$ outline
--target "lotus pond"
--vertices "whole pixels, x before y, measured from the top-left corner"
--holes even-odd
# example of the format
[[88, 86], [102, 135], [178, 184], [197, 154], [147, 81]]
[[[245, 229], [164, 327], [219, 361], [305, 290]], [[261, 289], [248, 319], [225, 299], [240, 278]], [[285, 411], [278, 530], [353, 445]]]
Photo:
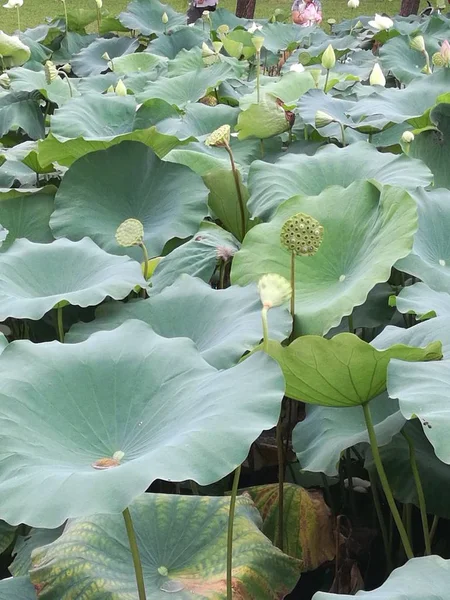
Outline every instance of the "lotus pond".
[[421, 17], [356, 16], [324, 31], [270, 20], [252, 23], [221, 8], [188, 27], [184, 15], [155, 0], [133, 0], [121, 15], [111, 15], [97, 1], [92, 9], [70, 9], [63, 1], [64, 15], [11, 36], [0, 32], [0, 560], [0, 600], [161, 600], [165, 599], [330, 600], [358, 595], [371, 600], [445, 600], [450, 584], [450, 23], [444, 14]]

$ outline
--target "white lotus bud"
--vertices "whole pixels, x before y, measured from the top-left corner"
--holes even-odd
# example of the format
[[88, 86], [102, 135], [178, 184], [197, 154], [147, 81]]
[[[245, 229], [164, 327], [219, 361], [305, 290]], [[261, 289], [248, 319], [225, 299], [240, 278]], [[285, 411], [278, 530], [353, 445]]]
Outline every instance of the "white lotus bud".
[[392, 20], [388, 17], [383, 16], [378, 14], [375, 14], [374, 20], [369, 21], [369, 25], [374, 29], [379, 30], [386, 30], [392, 28], [394, 24]]
[[379, 85], [384, 87], [386, 83], [386, 80], [379, 64], [380, 63], [375, 63], [375, 64], [372, 71], [370, 75], [369, 81], [371, 85]]
[[335, 65], [336, 61], [336, 58], [334, 50], [331, 44], [329, 44], [327, 48], [323, 54], [321, 63], [324, 68], [328, 70], [332, 69]]
[[266, 274], [259, 279], [258, 286], [261, 302], [266, 309], [282, 305], [290, 299], [292, 294], [292, 290], [290, 282], [283, 277], [277, 274]]
[[253, 36], [252, 39], [253, 46], [254, 46], [257, 52], [260, 52], [263, 46], [264, 40], [264, 38], [260, 36]]
[[413, 133], [410, 131], [408, 130], [404, 132], [403, 133], [401, 137], [402, 142], [409, 144], [413, 141], [414, 141], [415, 137]]
[[360, 3], [359, 0], [348, 0], [347, 6], [352, 9], [354, 9], [358, 8]]
[[420, 52], [424, 52], [425, 50], [425, 43], [424, 38], [422, 35], [418, 35], [411, 40], [410, 45], [411, 48]]
[[95, 0], [97, 7], [100, 10], [102, 8], [103, 4], [102, 0]]
[[164, 12], [161, 18], [163, 24], [167, 24], [169, 19], [167, 14], [168, 13]]
[[119, 80], [116, 86], [115, 91], [116, 95], [121, 96], [127, 96], [127, 88], [121, 78]]
[[5, 8], [10, 9], [19, 8], [23, 6], [23, 0], [8, 0], [8, 2], [2, 6]]
[[334, 122], [335, 120], [332, 116], [325, 112], [321, 110], [318, 110], [315, 115], [315, 127], [317, 128], [321, 128], [326, 126]]
[[106, 52], [100, 57], [106, 61], [110, 61], [111, 59], [108, 53]]

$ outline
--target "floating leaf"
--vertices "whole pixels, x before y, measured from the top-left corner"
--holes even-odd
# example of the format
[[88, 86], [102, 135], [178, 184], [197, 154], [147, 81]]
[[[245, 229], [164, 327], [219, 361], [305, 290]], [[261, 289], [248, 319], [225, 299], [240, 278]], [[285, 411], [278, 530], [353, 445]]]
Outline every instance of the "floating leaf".
[[405, 313], [411, 312], [415, 314], [420, 318], [426, 318], [434, 315], [439, 316], [450, 316], [450, 294], [446, 292], [439, 292], [431, 289], [423, 283], [419, 283], [403, 288], [400, 293], [396, 298], [396, 305], [398, 312]]
[[286, 131], [290, 128], [290, 124], [287, 118], [285, 109], [279, 103], [274, 95], [270, 94], [263, 94], [259, 103], [251, 105], [240, 113], [237, 124], [235, 128], [238, 132], [238, 137], [242, 140], [252, 136], [261, 139], [268, 138], [282, 133]]
[[16, 128], [21, 128], [32, 139], [38, 139], [44, 137], [45, 131], [43, 114], [38, 103], [39, 98], [34, 93], [20, 92], [12, 92], [0, 96], [0, 138], [10, 131]]
[[19, 536], [13, 551], [14, 560], [9, 567], [10, 572], [16, 577], [28, 575], [32, 566], [31, 557], [33, 551], [55, 541], [63, 533], [65, 524], [55, 529], [33, 529], [25, 536]]
[[[74, 73], [79, 77], [88, 77], [106, 72], [109, 68], [109, 64], [110, 60], [127, 54], [133, 54], [138, 47], [139, 43], [137, 39], [124, 36], [106, 39], [104, 38], [97, 38], [86, 47], [80, 50], [77, 54], [72, 57], [71, 63]], [[105, 53], [109, 58], [104, 58]]]
[[0, 600], [36, 600], [36, 592], [34, 586], [32, 585], [28, 576], [12, 578], [4, 579], [0, 581]]
[[[186, 15], [175, 12], [169, 4], [163, 4], [157, 0], [153, 0], [149, 2], [146, 0], [134, 0], [128, 4], [126, 11], [119, 14], [119, 19], [122, 24], [129, 29], [140, 31], [143, 35], [160, 34], [164, 34], [168, 28], [172, 28], [186, 24]], [[162, 18], [163, 14], [167, 15], [168, 19], [167, 24], [163, 23]]]

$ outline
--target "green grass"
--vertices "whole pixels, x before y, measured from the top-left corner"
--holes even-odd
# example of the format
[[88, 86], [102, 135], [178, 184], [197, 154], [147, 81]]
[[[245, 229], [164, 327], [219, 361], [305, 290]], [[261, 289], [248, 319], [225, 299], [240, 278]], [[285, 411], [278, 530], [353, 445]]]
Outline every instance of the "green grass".
[[[338, 21], [347, 18], [351, 18], [359, 14], [369, 15], [383, 12], [394, 14], [398, 12], [401, 0], [362, 0], [358, 11], [353, 11], [348, 8], [346, 0], [323, 0], [324, 21], [332, 17]], [[24, 5], [21, 10], [22, 29], [34, 26], [43, 22], [46, 16], [63, 15], [61, 0], [24, 0]], [[273, 12], [275, 8], [283, 8], [288, 16], [292, 0], [257, 0], [256, 17], [269, 17]], [[16, 11], [2, 8], [3, 0], [0, 0], [0, 29], [10, 33], [14, 31], [17, 26]], [[103, 5], [111, 14], [116, 15], [126, 8], [128, 0], [103, 0]], [[67, 0], [67, 8], [95, 8], [95, 0]], [[174, 0], [170, 3], [177, 11], [184, 11], [188, 0]], [[233, 11], [237, 0], [219, 0], [221, 6]], [[425, 6], [425, 0], [421, 3]]]

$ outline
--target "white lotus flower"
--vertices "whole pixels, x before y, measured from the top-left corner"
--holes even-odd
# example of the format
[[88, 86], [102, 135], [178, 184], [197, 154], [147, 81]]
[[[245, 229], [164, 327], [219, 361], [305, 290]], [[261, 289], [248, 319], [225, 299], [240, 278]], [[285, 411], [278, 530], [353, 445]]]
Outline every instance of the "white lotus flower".
[[21, 7], [23, 6], [23, 0], [8, 0], [8, 2], [2, 6], [5, 8], [11, 9]]
[[102, 0], [95, 0], [96, 4], [97, 4], [97, 8], [100, 9], [102, 8], [103, 4]]
[[247, 27], [248, 32], [253, 34], [254, 33], [258, 30], [260, 30], [262, 29], [262, 25], [258, 24], [255, 22], [254, 22], [250, 25], [252, 26]]
[[384, 87], [386, 83], [386, 80], [379, 64], [380, 63], [375, 63], [375, 64], [372, 71], [370, 75], [369, 81], [370, 85], [379, 85]]
[[348, 2], [347, 4], [349, 8], [354, 9], [358, 8], [360, 3], [359, 0], [348, 0]]
[[263, 307], [267, 309], [284, 304], [286, 302], [291, 298], [292, 291], [290, 282], [283, 277], [277, 274], [265, 274], [259, 280], [258, 285], [258, 289]]
[[304, 72], [305, 70], [304, 66], [300, 63], [296, 63], [292, 65], [291, 64], [290, 71], [291, 71], [299, 73]]
[[403, 132], [401, 139], [404, 143], [410, 144], [415, 138], [414, 134], [410, 131], [406, 130], [408, 131]]
[[369, 25], [374, 29], [379, 30], [386, 30], [392, 28], [394, 24], [392, 20], [388, 17], [383, 16], [378, 14], [375, 14], [374, 20], [369, 21]]

